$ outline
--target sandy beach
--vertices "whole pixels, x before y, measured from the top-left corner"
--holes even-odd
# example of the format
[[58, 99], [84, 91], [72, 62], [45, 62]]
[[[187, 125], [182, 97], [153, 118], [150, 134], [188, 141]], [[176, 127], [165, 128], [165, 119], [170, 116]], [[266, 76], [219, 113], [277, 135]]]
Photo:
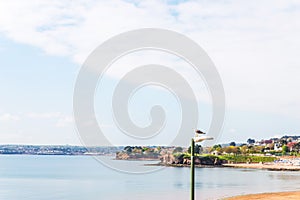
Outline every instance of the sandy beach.
[[223, 164], [224, 167], [242, 168], [262, 169], [270, 170], [287, 171], [300, 171], [300, 166], [290, 165], [281, 164], [269, 163], [261, 164], [263, 163], [253, 163], [249, 164], [244, 163], [240, 164]]
[[[249, 164], [245, 163], [237, 164], [225, 164], [222, 166], [227, 167], [240, 168], [261, 169], [267, 170], [284, 171], [300, 171], [300, 165], [299, 167], [298, 157], [297, 159], [293, 158], [288, 159], [286, 158], [282, 158], [280, 160], [284, 162], [264, 163], [253, 163]], [[253, 194], [238, 196], [227, 198], [225, 199], [228, 200], [258, 200], [260, 199], [277, 200], [287, 199], [292, 200], [299, 200], [300, 198], [300, 191], [294, 191], [290, 192], [287, 192], [269, 193]], [[296, 161], [298, 162], [293, 162]], [[297, 163], [296, 165], [294, 164]]]
[[293, 192], [287, 192], [271, 193], [255, 194], [247, 195], [232, 197], [224, 199], [225, 200], [260, 200], [264, 199], [273, 200], [280, 200], [284, 199], [295, 200], [299, 200], [300, 198], [300, 191], [295, 191]]

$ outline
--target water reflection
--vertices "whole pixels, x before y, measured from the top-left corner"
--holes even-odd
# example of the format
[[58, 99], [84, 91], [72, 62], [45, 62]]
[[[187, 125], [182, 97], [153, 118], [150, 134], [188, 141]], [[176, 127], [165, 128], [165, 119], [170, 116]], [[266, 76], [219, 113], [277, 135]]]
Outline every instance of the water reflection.
[[277, 173], [273, 173], [269, 174], [269, 176], [271, 179], [275, 179], [288, 181], [293, 180], [299, 180], [300, 183], [300, 174], [297, 172], [296, 172], [281, 171]]

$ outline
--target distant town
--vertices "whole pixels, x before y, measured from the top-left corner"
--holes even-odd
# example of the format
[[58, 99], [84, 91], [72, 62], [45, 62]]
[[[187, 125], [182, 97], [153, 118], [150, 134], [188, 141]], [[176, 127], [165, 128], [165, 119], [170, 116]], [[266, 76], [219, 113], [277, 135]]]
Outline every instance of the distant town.
[[250, 138], [245, 142], [247, 143], [241, 143], [237, 144], [233, 141], [227, 144], [221, 144], [213, 145], [215, 146], [209, 148], [209, 152], [217, 154], [228, 153], [239, 153], [243, 154], [254, 153], [278, 155], [297, 154], [299, 153], [300, 149], [300, 136], [291, 136], [285, 135], [287, 136], [283, 136], [280, 138], [273, 138], [267, 139], [257, 140]]
[[119, 151], [125, 147], [85, 147], [81, 146], [59, 145], [7, 145], [0, 145], [0, 154], [7, 154], [5, 155], [13, 154], [17, 154], [38, 155], [115, 155], [115, 153]]
[[[137, 146], [127, 146], [105, 147], [89, 147], [65, 145], [0, 145], [0, 154], [17, 154], [40, 155], [113, 155], [111, 156], [117, 155], [117, 158], [122, 159], [137, 159], [141, 158], [158, 159], [162, 155], [188, 151], [188, 147], [173, 147], [153, 146], [149, 147]], [[233, 141], [226, 144], [217, 144], [211, 147], [203, 147], [200, 145], [196, 145], [196, 151], [199, 153], [207, 153], [216, 155], [227, 154], [250, 154], [279, 155], [285, 155], [298, 154], [300, 150], [300, 136], [287, 136], [287, 135], [280, 138], [274, 138], [259, 140], [257, 140], [250, 138], [244, 143], [237, 143]]]

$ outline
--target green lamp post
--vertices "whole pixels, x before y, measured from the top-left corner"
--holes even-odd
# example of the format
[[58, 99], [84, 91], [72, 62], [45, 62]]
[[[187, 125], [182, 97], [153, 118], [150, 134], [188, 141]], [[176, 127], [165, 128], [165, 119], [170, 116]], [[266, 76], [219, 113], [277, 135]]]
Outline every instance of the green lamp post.
[[194, 161], [195, 143], [197, 143], [201, 142], [205, 140], [213, 140], [213, 137], [203, 136], [199, 135], [201, 134], [205, 134], [205, 133], [199, 130], [195, 130], [195, 137], [191, 139], [191, 184], [190, 199], [193, 200], [195, 199], [195, 166]]

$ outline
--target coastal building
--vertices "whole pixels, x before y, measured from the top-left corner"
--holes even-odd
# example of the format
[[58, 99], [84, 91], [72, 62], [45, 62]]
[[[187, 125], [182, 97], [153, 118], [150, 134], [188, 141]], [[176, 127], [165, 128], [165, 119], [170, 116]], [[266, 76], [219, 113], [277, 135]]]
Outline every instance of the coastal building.
[[274, 146], [274, 150], [277, 151], [282, 151], [282, 144], [278, 143], [275, 143]]

